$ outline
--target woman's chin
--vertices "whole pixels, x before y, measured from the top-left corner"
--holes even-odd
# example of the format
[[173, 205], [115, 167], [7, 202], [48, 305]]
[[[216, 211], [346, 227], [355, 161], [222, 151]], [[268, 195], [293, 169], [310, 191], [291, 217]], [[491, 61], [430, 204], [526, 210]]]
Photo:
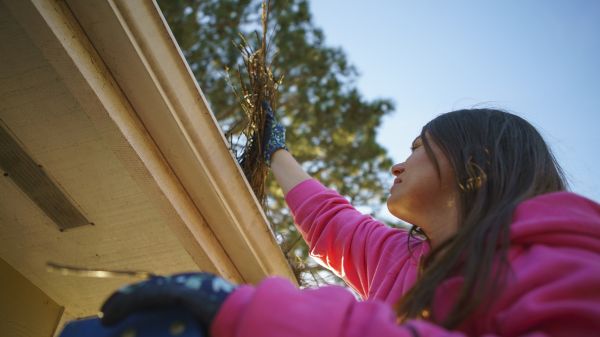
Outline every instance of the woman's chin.
[[399, 219], [405, 222], [413, 224], [415, 213], [410, 211], [414, 209], [412, 207], [408, 207], [406, 200], [403, 200], [397, 196], [390, 196], [387, 201], [387, 207], [390, 214]]
[[394, 216], [402, 220], [405, 215], [402, 207], [399, 207], [399, 203], [398, 200], [393, 200], [395, 199], [391, 196], [389, 197], [387, 201], [387, 207], [389, 212]]

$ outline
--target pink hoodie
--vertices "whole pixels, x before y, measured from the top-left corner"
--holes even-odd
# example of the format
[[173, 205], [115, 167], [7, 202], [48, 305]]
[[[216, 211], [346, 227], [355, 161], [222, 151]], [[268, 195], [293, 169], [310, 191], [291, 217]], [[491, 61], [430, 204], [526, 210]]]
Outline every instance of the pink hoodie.
[[463, 280], [460, 276], [448, 279], [436, 290], [431, 320], [412, 320], [402, 325], [396, 324], [396, 317], [391, 307], [415, 283], [418, 259], [427, 251], [427, 245], [413, 239], [409, 251], [407, 231], [391, 228], [355, 210], [343, 197], [314, 180], [307, 180], [292, 189], [285, 198], [314, 256], [335, 271], [367, 301], [359, 302], [343, 287], [331, 286], [315, 289], [299, 290], [288, 281], [280, 278], [268, 278], [255, 287], [243, 285], [227, 299], [211, 327], [212, 337], [275, 336], [374, 336], [378, 337], [401, 336], [600, 336], [600, 204], [568, 192], [549, 193], [524, 202], [516, 209], [511, 227], [511, 244], [509, 259], [512, 272], [508, 285], [485, 313], [475, 313], [455, 331], [446, 330], [435, 323], [448, 313]]

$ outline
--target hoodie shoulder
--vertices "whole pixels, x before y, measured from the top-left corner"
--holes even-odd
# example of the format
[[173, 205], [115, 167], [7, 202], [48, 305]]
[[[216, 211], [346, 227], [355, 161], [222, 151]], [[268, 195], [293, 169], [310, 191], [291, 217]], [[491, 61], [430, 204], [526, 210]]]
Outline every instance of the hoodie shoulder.
[[570, 192], [554, 192], [534, 197], [521, 203], [514, 212], [511, 227], [511, 240], [513, 244], [532, 244], [537, 243], [564, 246], [571, 246], [585, 249], [589, 248], [600, 253], [600, 214], [600, 204], [584, 197]]

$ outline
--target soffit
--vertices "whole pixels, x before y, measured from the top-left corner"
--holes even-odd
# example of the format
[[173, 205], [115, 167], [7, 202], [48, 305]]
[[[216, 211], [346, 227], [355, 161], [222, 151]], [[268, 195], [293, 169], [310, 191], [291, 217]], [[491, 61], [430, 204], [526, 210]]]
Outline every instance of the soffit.
[[[88, 22], [81, 8], [73, 10], [63, 2], [31, 1], [8, 1], [0, 4], [0, 37], [4, 42], [0, 48], [0, 119], [14, 137], [88, 219], [95, 224], [61, 231], [8, 177], [0, 177], [0, 256], [74, 316], [85, 316], [95, 313], [106, 296], [129, 280], [68, 277], [46, 272], [46, 261], [86, 267], [119, 270], [144, 270], [162, 274], [201, 269], [220, 274], [236, 282], [255, 282], [273, 273], [294, 279], [267, 225], [264, 217], [232, 157], [214, 119], [176, 46], [163, 41], [159, 43], [179, 74], [178, 80], [169, 79], [163, 68], [157, 77], [156, 69], [148, 66], [148, 56], [158, 62], [161, 57], [143, 52], [123, 27], [122, 16], [113, 2], [105, 1], [105, 23], [96, 33], [95, 44], [87, 39], [93, 33], [81, 29], [79, 22]], [[99, 52], [108, 37], [120, 40], [114, 27], [121, 27], [121, 47], [135, 51], [122, 55], [131, 67], [128, 71], [115, 66], [117, 56], [114, 50]], [[157, 30], [163, 22], [154, 3], [143, 2], [147, 11], [144, 15], [154, 20]], [[176, 84], [183, 93], [183, 101], [174, 102], [172, 90]], [[181, 112], [190, 106], [193, 101], [199, 110]], [[139, 76], [137, 89], [131, 82], [134, 75]], [[98, 5], [104, 2], [77, 2]], [[166, 37], [172, 38], [166, 29]]]
[[87, 315], [97, 312], [102, 300], [128, 279], [103, 279], [68, 277], [47, 272], [45, 263], [49, 261], [93, 268], [148, 270], [163, 273], [197, 269], [199, 265], [210, 265], [205, 257], [199, 257], [196, 264], [180, 243], [169, 227], [174, 218], [162, 209], [163, 203], [157, 200], [151, 179], [132, 151], [115, 152], [111, 141], [127, 148], [127, 143], [110, 129], [100, 130], [86, 114], [52, 67], [16, 22], [8, 15], [9, 11], [0, 3], [1, 40], [11, 42], [2, 44], [2, 60], [0, 90], [0, 119], [26, 151], [60, 186], [73, 202], [94, 224], [60, 232], [58, 227], [16, 186], [8, 175], [0, 178], [0, 256], [60, 304], [68, 308], [75, 315]]

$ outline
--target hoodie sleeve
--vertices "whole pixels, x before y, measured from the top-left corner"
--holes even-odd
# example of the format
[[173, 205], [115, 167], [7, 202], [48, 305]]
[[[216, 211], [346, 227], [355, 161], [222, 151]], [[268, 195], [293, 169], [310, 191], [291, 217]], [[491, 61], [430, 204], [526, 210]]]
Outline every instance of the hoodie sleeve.
[[[508, 283], [505, 288], [495, 291], [496, 301], [485, 310], [476, 312], [459, 327], [460, 331], [450, 331], [430, 321], [412, 320], [400, 326], [396, 322], [396, 316], [389, 304], [376, 300], [358, 302], [345, 288], [332, 286], [315, 289], [299, 290], [287, 280], [280, 278], [268, 278], [256, 286], [241, 286], [228, 297], [219, 311], [211, 327], [211, 337], [281, 336], [300, 337], [316, 336], [333, 337], [374, 336], [383, 337], [427, 337], [466, 336], [543, 337], [597, 336], [600, 329], [600, 267], [597, 241], [593, 245], [589, 237], [597, 237], [599, 232], [600, 208], [597, 204], [586, 208], [569, 205], [569, 216], [557, 210], [558, 206], [566, 204], [568, 200], [560, 199], [561, 203], [541, 208], [532, 214], [529, 207], [521, 208], [515, 216], [513, 241], [520, 243], [509, 252], [510, 263]], [[291, 202], [300, 204], [296, 212], [304, 212], [305, 203], [316, 202], [315, 208], [342, 208], [327, 215], [329, 211], [321, 210], [321, 214], [313, 217], [344, 217], [352, 226], [379, 227], [367, 219], [357, 224], [351, 220], [360, 217], [348, 210], [343, 201], [317, 183], [307, 182], [306, 194], [299, 189]], [[460, 279], [450, 279], [437, 289], [432, 318], [445, 317], [460, 287]], [[581, 240], [558, 243], [555, 234], [560, 228], [565, 235], [575, 231], [584, 234]], [[346, 221], [331, 223], [341, 231], [345, 231]], [[311, 212], [306, 210], [307, 216], [300, 214], [301, 220], [311, 217]], [[325, 251], [331, 248], [325, 243]]]
[[[430, 322], [419, 320], [411, 320], [402, 325], [397, 325], [395, 314], [387, 304], [379, 301], [358, 302], [346, 289], [336, 286], [331, 286], [315, 289], [299, 290], [288, 281], [280, 278], [268, 278], [256, 287], [250, 286], [241, 286], [227, 299], [210, 329], [211, 337], [279, 337], [283, 336], [294, 337], [310, 337], [314, 336], [335, 337], [358, 337], [367, 336], [390, 337], [466, 337], [467, 335], [457, 331], [450, 331]], [[548, 335], [537, 332], [530, 332], [525, 334], [511, 336], [543, 337]], [[484, 334], [488, 337], [496, 335]]]
[[403, 337], [412, 337], [411, 328], [399, 326], [395, 323], [395, 316], [388, 305], [379, 301], [357, 302], [349, 291], [340, 286], [329, 286], [316, 289], [299, 290], [288, 281], [280, 278], [268, 278], [255, 287], [249, 286], [241, 286], [227, 299], [211, 327], [211, 337], [248, 337], [252, 336], [271, 337], [288, 336], [292, 337], [325, 336], [348, 337], [354, 336]]
[[421, 240], [411, 239], [409, 248], [409, 236], [406, 230], [394, 229], [358, 212], [347, 200], [334, 191], [326, 188], [317, 181], [311, 179], [301, 183], [288, 192], [286, 199], [301, 233], [309, 246], [310, 254], [322, 264], [335, 272], [365, 299], [377, 292], [377, 298], [398, 297], [412, 286], [416, 277], [418, 259], [424, 253], [425, 245]]

